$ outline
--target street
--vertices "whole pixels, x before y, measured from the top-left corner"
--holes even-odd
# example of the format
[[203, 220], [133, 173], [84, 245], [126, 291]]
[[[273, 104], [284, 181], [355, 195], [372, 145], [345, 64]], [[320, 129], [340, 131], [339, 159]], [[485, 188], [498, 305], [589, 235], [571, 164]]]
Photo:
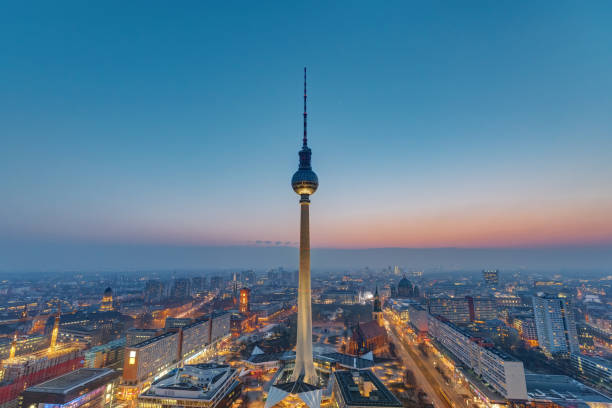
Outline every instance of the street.
[[385, 314], [385, 325], [389, 334], [389, 338], [395, 345], [397, 354], [405, 364], [407, 369], [411, 369], [414, 373], [419, 387], [426, 392], [436, 408], [458, 408], [465, 405], [464, 399], [456, 392], [451, 384], [447, 385], [446, 382], [436, 370], [431, 360], [422, 356], [418, 350], [411, 344], [407, 340], [402, 338], [391, 317]]

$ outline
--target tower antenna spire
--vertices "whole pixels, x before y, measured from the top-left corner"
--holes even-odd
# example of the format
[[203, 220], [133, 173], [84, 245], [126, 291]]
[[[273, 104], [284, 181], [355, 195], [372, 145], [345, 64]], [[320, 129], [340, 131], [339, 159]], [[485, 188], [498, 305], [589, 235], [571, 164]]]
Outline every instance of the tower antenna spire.
[[307, 146], [307, 98], [306, 77], [306, 67], [304, 67], [304, 108], [303, 117], [304, 121], [303, 130], [303, 146]]

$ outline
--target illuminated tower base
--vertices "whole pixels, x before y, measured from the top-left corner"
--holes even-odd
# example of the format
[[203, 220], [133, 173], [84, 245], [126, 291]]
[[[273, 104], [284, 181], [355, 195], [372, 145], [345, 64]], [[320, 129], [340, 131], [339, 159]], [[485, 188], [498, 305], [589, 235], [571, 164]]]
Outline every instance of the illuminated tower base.
[[316, 384], [316, 375], [313, 361], [312, 338], [312, 317], [311, 294], [310, 251], [309, 220], [309, 206], [310, 202], [307, 195], [303, 195], [300, 201], [301, 212], [300, 219], [300, 252], [299, 275], [298, 298], [298, 317], [296, 357], [295, 367], [292, 376], [292, 380], [296, 382], [303, 373], [303, 381], [310, 384]]

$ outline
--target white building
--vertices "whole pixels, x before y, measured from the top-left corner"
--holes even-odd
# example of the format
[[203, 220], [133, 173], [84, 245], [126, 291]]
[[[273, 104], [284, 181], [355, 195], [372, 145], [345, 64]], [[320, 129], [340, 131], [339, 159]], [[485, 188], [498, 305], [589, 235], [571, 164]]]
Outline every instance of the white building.
[[447, 321], [437, 316], [430, 316], [428, 327], [430, 337], [434, 339], [443, 346], [459, 360], [472, 370], [504, 397], [509, 400], [527, 400], [527, 394], [523, 363], [496, 349], [479, 338]]
[[558, 354], [579, 353], [579, 346], [573, 309], [568, 299], [550, 295], [533, 296], [533, 305], [534, 315], [539, 346], [548, 355]]

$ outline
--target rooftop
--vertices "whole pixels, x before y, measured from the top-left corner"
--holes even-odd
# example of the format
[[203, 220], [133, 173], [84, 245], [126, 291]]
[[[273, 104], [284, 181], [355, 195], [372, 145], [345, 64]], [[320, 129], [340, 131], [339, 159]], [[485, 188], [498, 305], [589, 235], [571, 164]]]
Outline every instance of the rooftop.
[[530, 399], [541, 400], [566, 401], [592, 403], [590, 402], [612, 404], [612, 399], [608, 398], [602, 394], [567, 376], [561, 375], [525, 374], [527, 388], [527, 392]]
[[363, 370], [361, 371], [335, 371], [334, 375], [343, 398], [347, 405], [386, 407], [403, 407], [399, 401], [382, 383], [370, 370]]
[[108, 380], [112, 379], [119, 375], [118, 373], [111, 369], [103, 368], [82, 368], [77, 370], [55, 378], [32, 387], [28, 388], [27, 391], [32, 392], [38, 392], [60, 394], [67, 394], [97, 380], [103, 379]]
[[193, 399], [212, 400], [228, 381], [233, 380], [236, 375], [236, 370], [227, 365], [223, 365], [211, 363], [203, 364], [187, 365], [181, 368], [174, 369], [166, 375], [152, 384], [149, 390], [142, 394], [142, 397], [156, 397], [171, 396], [175, 398]]
[[154, 337], [146, 340], [140, 343], [138, 343], [134, 345], [129, 346], [129, 348], [142, 348], [147, 346], [158, 341], [168, 337], [177, 335], [179, 333], [177, 332], [168, 332], [158, 336]]

